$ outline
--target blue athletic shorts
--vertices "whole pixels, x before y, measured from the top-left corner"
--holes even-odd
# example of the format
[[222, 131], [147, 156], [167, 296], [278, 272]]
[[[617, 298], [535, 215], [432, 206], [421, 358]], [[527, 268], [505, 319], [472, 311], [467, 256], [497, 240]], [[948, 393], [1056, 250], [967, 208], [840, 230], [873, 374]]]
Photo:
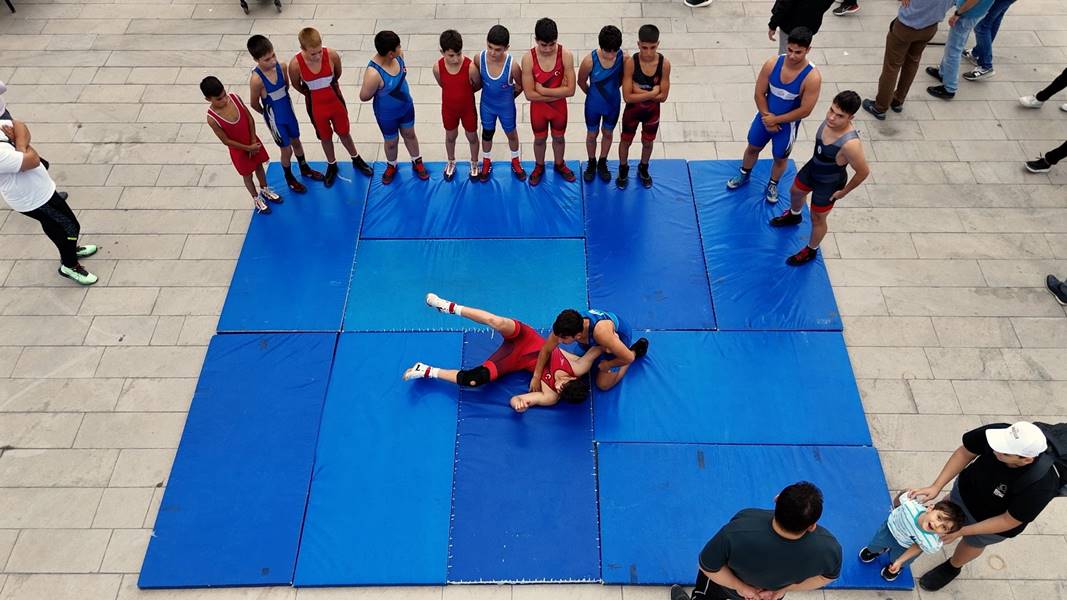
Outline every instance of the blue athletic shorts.
[[772, 142], [772, 154], [774, 158], [782, 159], [789, 157], [799, 126], [799, 122], [784, 123], [780, 125], [779, 131], [773, 133], [766, 130], [762, 122], [761, 115], [757, 114], [751, 124], [747, 139], [749, 144], [762, 149], [768, 142]]
[[591, 106], [589, 102], [586, 102], [584, 112], [587, 131], [591, 132], [595, 132], [601, 129], [611, 131], [616, 127], [620, 116], [620, 110], [618, 106], [613, 112], [603, 110], [599, 107]]
[[501, 108], [490, 106], [483, 102], [480, 107], [480, 112], [481, 122], [483, 130], [492, 131], [496, 129], [497, 120], [505, 133], [510, 133], [516, 130], [516, 107], [513, 102], [509, 106]]
[[300, 134], [298, 122], [290, 109], [287, 116], [284, 110], [276, 110], [265, 106], [264, 116], [267, 126], [271, 133], [272, 137], [277, 145], [282, 148], [290, 146], [293, 139], [299, 139]]
[[379, 127], [386, 141], [393, 140], [399, 137], [399, 130], [402, 128], [410, 128], [414, 126], [415, 120], [415, 109], [413, 103], [408, 106], [407, 110], [402, 113], [397, 113], [381, 116], [376, 113], [375, 116]]

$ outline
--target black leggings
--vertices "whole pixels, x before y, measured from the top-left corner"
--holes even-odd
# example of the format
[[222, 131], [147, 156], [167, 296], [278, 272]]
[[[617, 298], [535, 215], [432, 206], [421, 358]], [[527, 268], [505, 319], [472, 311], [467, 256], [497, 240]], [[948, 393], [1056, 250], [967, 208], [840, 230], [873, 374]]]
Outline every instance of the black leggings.
[[1065, 70], [1051, 82], [1047, 87], [1036, 94], [1036, 99], [1042, 102], [1049, 100], [1053, 95], [1067, 88], [1067, 69], [1063, 69]]
[[1056, 148], [1047, 152], [1044, 156], [1046, 160], [1050, 165], [1054, 165], [1067, 157], [1067, 142], [1064, 142], [1063, 144]]
[[44, 232], [55, 245], [59, 251], [62, 264], [70, 269], [78, 264], [77, 249], [77, 243], [80, 232], [80, 224], [68, 204], [54, 192], [48, 202], [34, 210], [21, 213], [40, 222]]
[[741, 596], [709, 579], [702, 570], [698, 570], [697, 578], [692, 595], [692, 600], [730, 600], [742, 598]]

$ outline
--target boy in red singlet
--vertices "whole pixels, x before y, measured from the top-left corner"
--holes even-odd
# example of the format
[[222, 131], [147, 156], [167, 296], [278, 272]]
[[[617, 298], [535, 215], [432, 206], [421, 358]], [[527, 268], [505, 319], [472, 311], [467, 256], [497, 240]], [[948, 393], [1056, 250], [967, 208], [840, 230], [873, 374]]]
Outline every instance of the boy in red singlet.
[[[243, 179], [246, 188], [251, 195], [254, 206], [260, 213], [269, 214], [271, 210], [264, 200], [276, 203], [282, 203], [281, 197], [267, 186], [263, 164], [269, 161], [269, 157], [255, 131], [255, 121], [250, 112], [238, 95], [233, 93], [228, 94], [220, 80], [212, 75], [201, 80], [200, 89], [210, 106], [207, 112], [207, 123], [222, 143], [228, 147], [233, 165]], [[258, 180], [259, 191], [252, 177], [253, 172]]]
[[358, 153], [351, 135], [348, 113], [338, 82], [342, 72], [340, 56], [324, 47], [319, 33], [315, 28], [308, 27], [301, 30], [298, 35], [301, 50], [290, 62], [288, 68], [289, 78], [294, 88], [304, 95], [308, 113], [317, 136], [320, 140], [328, 162], [325, 178], [325, 187], [331, 187], [336, 179], [338, 171], [333, 143], [333, 132], [337, 133], [341, 143], [350, 154], [354, 168], [369, 177], [373, 175], [373, 170]]
[[575, 94], [576, 84], [573, 55], [557, 43], [558, 33], [556, 23], [550, 18], [541, 18], [535, 25], [536, 46], [522, 58], [523, 88], [527, 98], [531, 103], [530, 116], [535, 139], [534, 143], [535, 167], [529, 177], [530, 185], [535, 186], [539, 184], [544, 174], [547, 137], [551, 127], [554, 161], [554, 168], [568, 183], [576, 180], [575, 174], [567, 167], [564, 160], [565, 142], [564, 136], [567, 124], [567, 99]]
[[[502, 335], [503, 340], [497, 351], [479, 366], [465, 370], [442, 369], [417, 362], [403, 374], [403, 380], [430, 378], [443, 379], [463, 387], [477, 387], [513, 372], [533, 370], [544, 341], [543, 337], [528, 325], [514, 319], [498, 316], [483, 310], [459, 305], [431, 293], [426, 296], [427, 305], [443, 313], [465, 317], [477, 323], [489, 326]], [[549, 360], [549, 365], [539, 378], [540, 389], [512, 397], [509, 404], [518, 412], [523, 412], [532, 406], [548, 406], [556, 404], [560, 399], [573, 403], [583, 402], [589, 395], [589, 383], [583, 376], [587, 374], [603, 350], [599, 347], [593, 347], [580, 358], [559, 348], [555, 349]]]
[[478, 159], [479, 143], [477, 135], [477, 114], [475, 103], [474, 92], [480, 89], [480, 75], [472, 60], [462, 54], [462, 37], [460, 33], [451, 29], [443, 32], [440, 36], [440, 46], [442, 57], [433, 67], [433, 74], [442, 90], [442, 114], [443, 124], [446, 131], [445, 143], [448, 162], [444, 174], [445, 181], [450, 181], [454, 178], [456, 169], [455, 147], [458, 136], [458, 126], [462, 123], [471, 153], [469, 178], [473, 181], [479, 177]]

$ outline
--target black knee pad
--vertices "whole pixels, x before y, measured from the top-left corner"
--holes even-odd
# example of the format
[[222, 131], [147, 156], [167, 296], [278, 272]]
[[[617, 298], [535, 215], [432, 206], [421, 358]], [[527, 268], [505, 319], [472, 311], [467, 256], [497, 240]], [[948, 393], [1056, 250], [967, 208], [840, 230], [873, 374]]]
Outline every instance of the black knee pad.
[[484, 129], [483, 127], [482, 134], [482, 141], [491, 141], [494, 137], [495, 133], [495, 129]]
[[477, 387], [490, 382], [491, 378], [489, 369], [483, 365], [467, 370], [460, 370], [457, 375], [457, 385], [464, 387]]

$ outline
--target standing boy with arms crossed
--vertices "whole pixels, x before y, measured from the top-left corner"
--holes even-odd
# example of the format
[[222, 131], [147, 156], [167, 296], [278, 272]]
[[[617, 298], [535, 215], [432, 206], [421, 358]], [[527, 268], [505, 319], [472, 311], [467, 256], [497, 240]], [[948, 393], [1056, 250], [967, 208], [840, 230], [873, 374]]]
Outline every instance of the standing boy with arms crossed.
[[[578, 74], [578, 84], [586, 95], [584, 114], [587, 127], [586, 146], [589, 159], [582, 179], [591, 183], [597, 175], [605, 182], [610, 181], [611, 175], [607, 165], [607, 157], [612, 143], [613, 131], [618, 121], [620, 111], [622, 71], [625, 58], [620, 52], [622, 41], [621, 30], [609, 24], [600, 30], [598, 41], [599, 48], [584, 58], [580, 64]], [[597, 159], [597, 139], [598, 129], [601, 133], [601, 150]]]
[[448, 161], [444, 174], [444, 179], [449, 182], [453, 179], [456, 169], [455, 147], [458, 136], [458, 127], [462, 123], [471, 152], [470, 167], [470, 180], [478, 179], [478, 161], [477, 114], [475, 106], [474, 93], [480, 86], [478, 71], [472, 60], [462, 54], [462, 37], [460, 33], [451, 29], [443, 32], [440, 36], [440, 46], [442, 57], [433, 67], [433, 74], [442, 90], [442, 114], [443, 124], [446, 131], [445, 144]]
[[524, 55], [522, 63], [523, 89], [531, 105], [530, 113], [534, 139], [535, 168], [530, 175], [530, 186], [537, 186], [544, 176], [547, 139], [551, 127], [554, 168], [567, 182], [574, 182], [577, 176], [564, 164], [565, 134], [568, 115], [566, 99], [574, 95], [576, 87], [572, 54], [557, 43], [558, 31], [555, 21], [542, 17], [534, 26], [536, 46]]
[[642, 154], [638, 169], [639, 178], [644, 188], [650, 188], [653, 182], [649, 170], [649, 163], [660, 119], [660, 106], [668, 97], [670, 86], [670, 62], [662, 54], [658, 53], [659, 31], [655, 25], [647, 24], [638, 29], [639, 51], [627, 60], [624, 68], [622, 88], [626, 105], [622, 119], [623, 123], [619, 149], [619, 171], [616, 184], [619, 189], [625, 189], [628, 184], [628, 151], [640, 123], [641, 127]]
[[513, 175], [520, 181], [524, 181], [527, 175], [520, 162], [519, 140], [516, 127], [517, 112], [515, 98], [522, 93], [523, 85], [522, 69], [509, 53], [510, 33], [503, 25], [495, 25], [488, 31], [486, 49], [475, 57], [475, 66], [478, 71], [481, 84], [480, 106], [482, 130], [482, 163], [479, 177], [482, 182], [488, 181], [492, 171], [491, 151], [498, 119], [507, 138], [511, 152], [511, 167]]

